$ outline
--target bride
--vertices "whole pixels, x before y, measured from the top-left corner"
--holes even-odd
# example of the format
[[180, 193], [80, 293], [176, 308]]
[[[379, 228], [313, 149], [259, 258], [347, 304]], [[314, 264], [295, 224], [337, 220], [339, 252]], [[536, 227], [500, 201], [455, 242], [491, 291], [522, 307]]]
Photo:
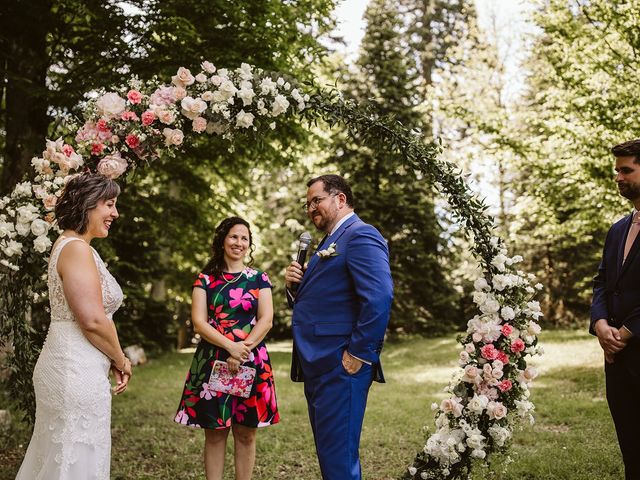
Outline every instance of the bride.
[[36, 419], [32, 437], [16, 480], [53, 479], [80, 480], [90, 479], [106, 480], [110, 477], [111, 415], [110, 369], [116, 380], [113, 394], [124, 393], [131, 376], [131, 366], [120, 345], [112, 316], [122, 303], [122, 291], [98, 254], [89, 244], [92, 239], [107, 237], [112, 223], [118, 216], [116, 203], [120, 188], [113, 180], [96, 173], [85, 173], [70, 179], [55, 209], [58, 224], [64, 231], [52, 247], [48, 272], [48, 283], [51, 312], [51, 322], [45, 343], [34, 370], [33, 376], [36, 398]]

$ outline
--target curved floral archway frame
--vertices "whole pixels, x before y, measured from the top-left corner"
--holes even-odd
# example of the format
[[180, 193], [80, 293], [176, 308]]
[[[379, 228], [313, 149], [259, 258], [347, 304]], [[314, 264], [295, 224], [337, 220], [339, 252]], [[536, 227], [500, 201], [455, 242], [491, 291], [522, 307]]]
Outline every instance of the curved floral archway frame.
[[59, 233], [53, 211], [67, 179], [86, 168], [113, 178], [149, 164], [161, 156], [174, 155], [185, 141], [204, 134], [221, 135], [233, 145], [234, 138], [250, 133], [257, 135], [295, 117], [313, 123], [322, 120], [331, 125], [340, 123], [367, 143], [390, 152], [438, 186], [471, 239], [472, 251], [483, 269], [483, 276], [476, 280], [474, 298], [479, 313], [469, 320], [467, 333], [461, 340], [460, 365], [447, 389], [448, 395], [439, 405], [435, 404], [435, 430], [402, 477], [406, 479], [445, 479], [466, 477], [477, 459], [486, 461], [490, 454], [506, 449], [516, 421], [523, 419], [533, 422], [533, 404], [528, 400], [530, 383], [536, 375], [535, 369], [527, 366], [527, 357], [541, 353], [536, 343], [541, 313], [538, 302], [531, 300], [541, 285], [531, 286], [535, 278], [517, 269], [521, 256], [508, 257], [502, 241], [492, 234], [493, 220], [485, 214], [486, 207], [469, 189], [455, 166], [438, 158], [442, 146], [427, 142], [394, 120], [379, 116], [372, 107], [364, 108], [342, 99], [335, 90], [324, 90], [313, 85], [300, 86], [278, 74], [268, 73], [245, 63], [235, 70], [217, 69], [211, 62], [202, 62], [201, 72], [194, 76], [185, 68], [180, 68], [169, 85], [132, 79], [124, 89], [105, 93], [87, 103], [84, 124], [76, 132], [74, 144], [49, 140], [42, 156], [32, 159], [33, 179], [17, 185], [11, 195], [0, 200], [0, 340], [13, 347], [9, 362], [12, 373], [11, 390], [24, 400], [32, 415], [34, 407], [30, 375], [38, 352], [31, 340], [27, 312], [33, 299], [43, 290], [42, 275], [53, 238]]

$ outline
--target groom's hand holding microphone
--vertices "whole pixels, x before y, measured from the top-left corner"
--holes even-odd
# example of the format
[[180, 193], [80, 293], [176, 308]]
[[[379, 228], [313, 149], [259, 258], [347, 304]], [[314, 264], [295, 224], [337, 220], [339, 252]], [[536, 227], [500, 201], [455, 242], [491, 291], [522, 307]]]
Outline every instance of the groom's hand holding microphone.
[[299, 245], [296, 257], [296, 261], [294, 261], [286, 268], [285, 276], [286, 288], [294, 297], [297, 290], [298, 286], [302, 280], [304, 273], [304, 265], [309, 247], [311, 242], [311, 235], [307, 232], [303, 232], [299, 238]]

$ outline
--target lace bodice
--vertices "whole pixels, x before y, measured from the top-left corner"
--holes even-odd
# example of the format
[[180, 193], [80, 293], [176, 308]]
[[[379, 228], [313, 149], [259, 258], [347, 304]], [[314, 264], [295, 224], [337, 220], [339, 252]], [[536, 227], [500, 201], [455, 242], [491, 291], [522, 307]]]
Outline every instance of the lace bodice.
[[[65, 245], [72, 241], [84, 241], [76, 237], [63, 237], [55, 246], [50, 258], [48, 272], [48, 285], [51, 310], [51, 322], [74, 322], [75, 318], [64, 295], [63, 286], [62, 281], [57, 271], [57, 262], [60, 254]], [[119, 285], [115, 279], [106, 268], [106, 266], [96, 250], [91, 247], [96, 265], [98, 270], [102, 292], [103, 305], [107, 316], [111, 319], [114, 312], [121, 306], [123, 298], [123, 293]]]

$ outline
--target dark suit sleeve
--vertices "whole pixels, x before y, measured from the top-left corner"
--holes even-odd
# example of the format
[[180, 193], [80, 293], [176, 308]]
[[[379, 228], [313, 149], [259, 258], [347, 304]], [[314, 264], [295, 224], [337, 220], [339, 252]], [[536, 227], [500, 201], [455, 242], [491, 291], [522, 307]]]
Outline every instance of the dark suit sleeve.
[[606, 237], [602, 256], [597, 273], [593, 280], [593, 293], [591, 307], [591, 319], [589, 328], [589, 332], [593, 335], [595, 335], [594, 326], [595, 322], [600, 319], [609, 319], [610, 316], [608, 310], [606, 296], [606, 254], [607, 250], [610, 246], [611, 228]]
[[352, 278], [359, 307], [357, 321], [351, 336], [348, 352], [358, 358], [375, 364], [379, 362], [379, 356], [389, 318], [393, 294], [393, 287], [390, 270], [388, 248], [383, 238], [375, 228], [369, 225], [364, 225], [355, 232], [348, 243], [346, 254], [347, 267]]
[[628, 316], [624, 319], [623, 324], [634, 336], [640, 336], [640, 307], [636, 307], [630, 312]]

